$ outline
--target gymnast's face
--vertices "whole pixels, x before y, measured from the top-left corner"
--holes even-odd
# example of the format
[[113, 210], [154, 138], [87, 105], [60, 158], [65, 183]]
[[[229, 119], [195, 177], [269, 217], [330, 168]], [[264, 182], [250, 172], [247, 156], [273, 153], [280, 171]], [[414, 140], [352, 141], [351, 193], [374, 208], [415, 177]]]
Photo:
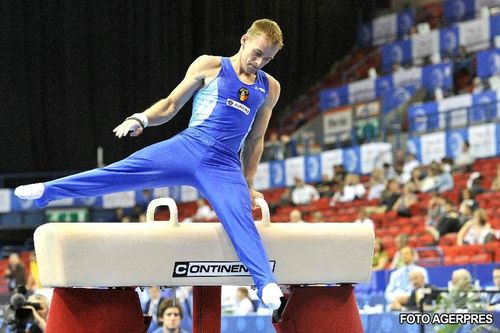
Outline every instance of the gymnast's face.
[[242, 47], [241, 48], [241, 64], [244, 71], [248, 74], [254, 74], [261, 69], [273, 59], [279, 50], [279, 47], [271, 42], [267, 36], [261, 34], [252, 36], [245, 34], [241, 40]]

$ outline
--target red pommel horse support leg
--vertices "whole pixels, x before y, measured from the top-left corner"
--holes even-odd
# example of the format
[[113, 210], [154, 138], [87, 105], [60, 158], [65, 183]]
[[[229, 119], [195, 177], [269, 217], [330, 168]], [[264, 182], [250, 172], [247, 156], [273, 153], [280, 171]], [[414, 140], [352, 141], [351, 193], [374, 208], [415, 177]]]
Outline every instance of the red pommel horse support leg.
[[[41, 225], [35, 232], [34, 238], [42, 286], [55, 288], [49, 312], [47, 333], [144, 333], [147, 326], [141, 311], [138, 295], [132, 288], [122, 288], [128, 286], [195, 286], [193, 292], [193, 333], [221, 333], [221, 285], [253, 285], [250, 275], [233, 275], [224, 273], [223, 268], [229, 265], [242, 266], [221, 223], [202, 223], [178, 224], [176, 203], [168, 197], [151, 201], [147, 214], [149, 223], [62, 223]], [[373, 228], [369, 225], [350, 223], [293, 224], [285, 223], [270, 223], [268, 205], [262, 199], [262, 222], [255, 222], [266, 248], [278, 283], [285, 285], [321, 285], [347, 282], [352, 284], [366, 282], [370, 279], [374, 237]], [[354, 333], [363, 332], [351, 284], [333, 287], [295, 287], [280, 320], [275, 326], [278, 333]], [[221, 274], [201, 276], [189, 274], [190, 263], [219, 265]], [[155, 209], [161, 205], [168, 205], [170, 210], [170, 221], [153, 222]]]

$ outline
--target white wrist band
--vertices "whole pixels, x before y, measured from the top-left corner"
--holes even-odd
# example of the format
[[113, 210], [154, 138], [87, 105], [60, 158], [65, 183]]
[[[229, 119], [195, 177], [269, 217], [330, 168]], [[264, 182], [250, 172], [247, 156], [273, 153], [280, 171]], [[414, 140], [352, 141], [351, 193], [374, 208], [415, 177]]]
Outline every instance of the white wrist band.
[[142, 113], [136, 113], [126, 119], [133, 119], [139, 122], [142, 127], [145, 128], [147, 127], [149, 122], [147, 116]]

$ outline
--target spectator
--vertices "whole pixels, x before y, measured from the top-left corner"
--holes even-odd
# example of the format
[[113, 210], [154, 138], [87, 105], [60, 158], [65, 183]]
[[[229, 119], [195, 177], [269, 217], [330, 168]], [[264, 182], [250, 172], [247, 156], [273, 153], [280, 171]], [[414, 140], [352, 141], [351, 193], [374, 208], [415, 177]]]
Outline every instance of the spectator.
[[312, 214], [312, 222], [315, 223], [323, 223], [323, 214], [319, 211], [317, 211]]
[[387, 163], [383, 163], [384, 177], [386, 179], [393, 179], [397, 176], [393, 166], [390, 164], [386, 162]]
[[275, 132], [271, 132], [270, 136], [268, 141], [265, 142], [265, 148], [267, 160], [275, 161], [278, 160], [283, 160], [285, 157], [285, 147], [284, 142], [282, 142], [279, 138], [277, 133]]
[[428, 204], [427, 222], [427, 226], [433, 227], [435, 228], [442, 217], [444, 217], [446, 213], [444, 206], [445, 206], [445, 199], [441, 195], [441, 194], [437, 192], [433, 192]]
[[398, 181], [394, 179], [388, 181], [385, 189], [383, 192], [379, 202], [379, 205], [375, 207], [367, 207], [369, 213], [384, 213], [387, 211], [392, 210], [394, 205], [399, 198], [401, 194], [400, 185]]
[[394, 204], [393, 209], [397, 212], [398, 216], [407, 217], [412, 217], [411, 208], [418, 202], [417, 197], [415, 193], [415, 186], [411, 183], [409, 183], [404, 186], [403, 193]]
[[496, 290], [498, 292], [494, 293], [488, 294], [488, 306], [487, 310], [490, 311], [500, 311], [500, 266], [496, 266], [493, 270], [492, 275], [494, 286], [492, 290]]
[[159, 306], [164, 299], [161, 294], [160, 288], [157, 286], [152, 286], [148, 288], [149, 300], [145, 304], [143, 310], [143, 314], [152, 317], [152, 321], [151, 326], [157, 328], [159, 321], [158, 314]]
[[234, 314], [242, 316], [250, 314], [250, 313], [255, 312], [255, 309], [251, 299], [250, 300], [248, 289], [245, 287], [239, 287], [236, 292], [236, 301], [234, 310]]
[[[425, 282], [425, 276], [421, 270], [412, 270], [409, 275], [409, 280], [413, 287], [413, 290], [408, 298], [402, 297], [394, 301], [390, 306], [391, 310], [407, 310], [414, 311], [419, 309], [421, 303], [428, 305], [431, 305], [434, 300], [439, 296], [439, 292], [437, 291], [435, 287]], [[424, 294], [423, 288], [429, 289], [429, 292]]]
[[389, 256], [385, 250], [384, 249], [381, 239], [377, 237], [376, 239], [375, 237], [374, 248], [374, 252], [372, 260], [372, 271], [384, 270], [389, 261]]
[[441, 165], [437, 164], [435, 167], [437, 176], [436, 183], [436, 185], [438, 192], [442, 193], [453, 189], [454, 187], [454, 180], [450, 172], [444, 170]]
[[457, 245], [472, 244], [484, 244], [494, 239], [494, 232], [487, 220], [486, 212], [482, 209], [477, 209], [473, 214], [473, 219], [465, 223], [459, 231], [457, 237]]
[[487, 191], [484, 187], [483, 184], [484, 177], [478, 172], [473, 172], [470, 177], [470, 184], [471, 184], [469, 188], [471, 193], [471, 196], [474, 197]]
[[443, 207], [445, 213], [443, 217], [440, 219], [435, 228], [428, 226], [427, 231], [431, 233], [438, 242], [439, 238], [448, 233], [455, 233], [459, 231], [461, 227], [459, 217], [456, 211], [453, 203], [449, 200], [445, 200]]
[[[49, 307], [49, 303], [47, 299], [44, 295], [38, 294], [34, 294], [29, 296], [27, 300], [31, 305], [27, 305], [22, 308], [30, 309], [32, 313], [33, 317], [33, 321], [31, 326], [27, 327], [24, 332], [29, 333], [40, 333], [45, 332], [48, 316]], [[37, 305], [37, 310], [33, 305]]]
[[316, 189], [312, 186], [305, 183], [300, 177], [294, 177], [295, 184], [295, 188], [292, 192], [292, 201], [294, 205], [307, 205], [314, 201], [319, 200], [319, 194]]
[[293, 209], [289, 214], [289, 218], [291, 223], [305, 223], [305, 222], [302, 218], [302, 213], [297, 209]]
[[389, 282], [386, 289], [385, 294], [388, 303], [399, 302], [399, 303], [407, 301], [410, 295], [413, 290], [413, 286], [410, 281], [410, 272], [417, 270], [422, 272], [424, 276], [424, 281], [428, 282], [428, 275], [426, 269], [414, 264], [414, 255], [413, 250], [409, 247], [405, 247], [401, 249], [401, 255], [403, 262], [403, 266], [394, 271], [390, 275]]
[[40, 283], [38, 266], [36, 258], [36, 253], [33, 251], [30, 252], [29, 272], [26, 285], [28, 290], [33, 292], [41, 288], [41, 283]]
[[497, 163], [496, 174], [496, 175], [493, 181], [491, 186], [491, 190], [495, 191], [499, 191], [500, 189], [500, 162], [498, 165]]
[[297, 155], [297, 149], [295, 140], [290, 137], [289, 135], [284, 134], [280, 136], [280, 140], [285, 150], [284, 149], [285, 154], [284, 156], [285, 158], [298, 156]]
[[344, 183], [345, 179], [347, 175], [347, 172], [342, 164], [338, 164], [340, 165], [334, 165], [333, 168], [334, 175], [333, 176], [333, 180], [338, 183]]
[[197, 210], [195, 214], [191, 218], [191, 222], [194, 221], [203, 221], [210, 220], [216, 217], [215, 213], [212, 209], [206, 202], [205, 200], [200, 198], [196, 201], [197, 205]]
[[480, 297], [479, 293], [471, 293], [474, 289], [472, 282], [472, 277], [469, 271], [463, 268], [453, 271], [452, 276], [452, 280], [448, 284], [448, 292], [442, 294], [442, 299], [444, 303], [452, 304], [455, 309], [466, 309], [469, 302], [473, 302], [477, 301]]
[[358, 213], [358, 218], [353, 222], [358, 223], [362, 223], [372, 225], [370, 226], [374, 227], [374, 222], [369, 216], [368, 211], [366, 207], [360, 207]]
[[411, 178], [412, 171], [416, 168], [420, 166], [420, 162], [417, 160], [415, 155], [413, 154], [408, 154], [404, 164], [401, 177], [402, 183], [407, 183]]
[[374, 168], [370, 177], [370, 186], [368, 195], [367, 199], [370, 200], [376, 199], [380, 198], [385, 187], [385, 181], [384, 170], [380, 168]]
[[459, 213], [462, 214], [465, 207], [470, 207], [473, 211], [479, 207], [479, 205], [477, 202], [469, 189], [466, 188], [462, 190], [460, 199]]
[[174, 303], [172, 299], [166, 299], [161, 302], [159, 308], [158, 313], [158, 317], [162, 326], [153, 332], [156, 333], [188, 333], [181, 328], [181, 321], [183, 317], [183, 313], [182, 308], [178, 305]]
[[413, 169], [409, 183], [413, 184], [414, 187], [416, 192], [421, 192], [421, 186], [422, 180], [424, 177], [423, 173], [422, 175], [422, 170], [420, 167], [416, 167], [418, 168]]
[[5, 271], [4, 275], [7, 281], [7, 284], [10, 291], [14, 291], [18, 286], [25, 287], [26, 283], [25, 269], [24, 265], [21, 261], [19, 255], [16, 253], [11, 253], [8, 258], [8, 266]]
[[462, 207], [461, 205], [461, 211], [458, 218], [461, 226], [464, 226], [466, 222], [467, 222], [472, 219], [473, 219], [473, 208], [471, 205], [467, 204]]
[[432, 192], [437, 190], [438, 180], [438, 176], [436, 172], [437, 169], [431, 164], [427, 169], [427, 173], [426, 177], [422, 180], [420, 190], [424, 193]]
[[345, 179], [345, 183], [342, 189], [342, 192], [336, 192], [330, 202], [330, 206], [334, 206], [337, 201], [342, 202], [350, 202], [356, 199], [359, 199], [363, 197], [366, 191], [365, 187], [359, 182], [359, 176], [355, 174], [348, 174]]
[[[406, 234], [398, 234], [394, 239], [394, 243], [396, 251], [394, 254], [393, 258], [389, 267], [391, 269], [396, 269], [400, 268], [404, 266], [404, 262], [401, 254], [401, 250], [406, 247], [408, 246], [408, 235]], [[414, 261], [416, 262], [418, 259], [418, 254], [414, 251], [413, 250]]]
[[475, 161], [475, 159], [470, 149], [470, 145], [468, 141], [464, 141], [464, 143], [462, 147], [462, 153], [457, 156], [455, 160], [455, 170], [457, 171], [466, 172], [470, 172], [472, 166]]

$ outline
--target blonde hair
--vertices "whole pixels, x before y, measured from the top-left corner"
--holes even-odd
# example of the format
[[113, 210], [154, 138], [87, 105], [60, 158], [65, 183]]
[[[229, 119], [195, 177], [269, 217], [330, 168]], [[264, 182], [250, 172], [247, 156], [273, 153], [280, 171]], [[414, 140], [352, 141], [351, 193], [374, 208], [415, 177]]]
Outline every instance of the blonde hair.
[[259, 35], [264, 35], [268, 37], [274, 45], [277, 45], [281, 49], [283, 46], [283, 38], [281, 30], [277, 23], [269, 19], [260, 19], [253, 22], [251, 26], [246, 33], [251, 37]]

